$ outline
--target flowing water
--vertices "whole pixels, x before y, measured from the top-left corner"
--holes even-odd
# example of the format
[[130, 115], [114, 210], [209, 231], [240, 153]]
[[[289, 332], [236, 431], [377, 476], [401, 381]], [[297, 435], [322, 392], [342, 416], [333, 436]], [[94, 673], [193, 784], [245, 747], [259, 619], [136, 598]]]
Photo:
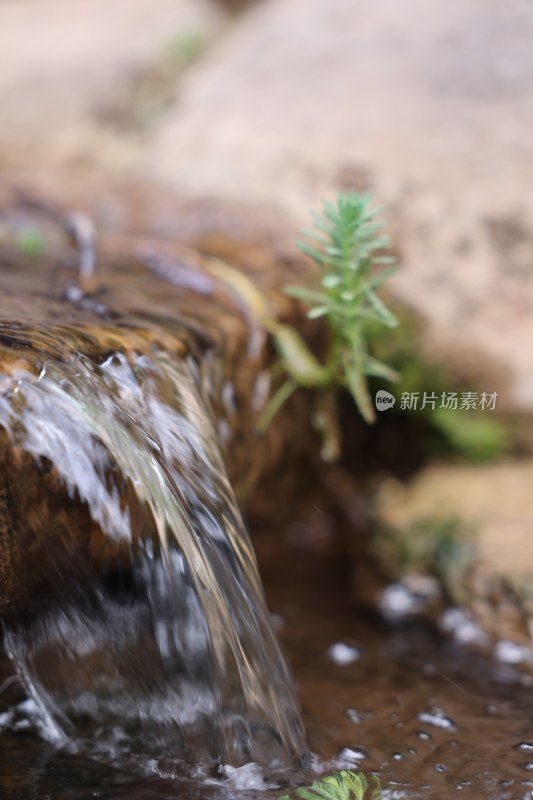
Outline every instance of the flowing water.
[[[96, 363], [73, 349], [69, 329], [11, 329], [3, 325], [2, 338], [18, 356], [3, 379], [0, 401], [0, 423], [12, 445], [53, 470], [69, 495], [85, 506], [95, 527], [88, 544], [90, 564], [67, 564], [68, 574], [53, 574], [56, 595], [26, 622], [6, 625], [5, 646], [41, 716], [42, 733], [50, 742], [87, 741], [101, 753], [142, 752], [174, 759], [183, 765], [257, 762], [280, 768], [305, 757], [306, 746], [289, 675], [274, 636], [262, 594], [253, 552], [224, 468], [212, 421], [198, 391], [199, 379], [192, 360], [172, 361], [164, 352], [128, 357], [117, 352]], [[37, 591], [51, 580], [35, 563], [31, 578]], [[45, 558], [42, 568], [51, 569]]]

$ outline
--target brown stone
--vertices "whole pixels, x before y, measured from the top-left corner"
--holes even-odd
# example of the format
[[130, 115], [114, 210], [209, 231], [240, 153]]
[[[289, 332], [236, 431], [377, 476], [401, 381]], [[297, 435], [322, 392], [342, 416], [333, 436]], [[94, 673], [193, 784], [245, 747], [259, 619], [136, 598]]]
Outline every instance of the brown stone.
[[[260, 481], [262, 490], [252, 504], [256, 515], [274, 517], [303, 474], [293, 468], [310, 444], [306, 394], [296, 397], [278, 416], [265, 435], [258, 432], [257, 421], [270, 393], [270, 370], [277, 358], [253, 306], [220, 271], [222, 262], [191, 248], [147, 238], [104, 237], [100, 244], [95, 293], [67, 300], [68, 287], [76, 284], [76, 254], [61, 231], [61, 214], [56, 206], [52, 211], [8, 204], [3, 211], [3, 239], [0, 243], [0, 398], [15, 405], [17, 372], [37, 376], [44, 366], [66, 363], [82, 355], [95, 366], [119, 353], [133, 361], [140, 356], [164, 352], [175, 363], [193, 359], [208, 412], [214, 415], [230, 478], [242, 502], [250, 502]], [[119, 566], [128, 555], [128, 547], [109, 538], [76, 493], [70, 492], [53, 464], [26, 451], [0, 429], [0, 612], [21, 615], [43, 607], [49, 598], [72, 591], [104, 565]], [[286, 265], [277, 263], [257, 246], [242, 249], [240, 272], [278, 318], [295, 313], [291, 302], [279, 290], [286, 278]], [[146, 523], [132, 486], [125, 482], [120, 490], [122, 501], [131, 509], [132, 543], [147, 532], [138, 528]], [[43, 241], [41, 255], [32, 258], [21, 253], [16, 232], [22, 225], [40, 228]], [[220, 255], [229, 256], [229, 240], [219, 248]], [[238, 246], [234, 243], [232, 264], [238, 263]], [[276, 505], [271, 501], [273, 479], [276, 485]], [[113, 471], [113, 453], [108, 453], [110, 467]], [[276, 474], [282, 464], [284, 481]]]

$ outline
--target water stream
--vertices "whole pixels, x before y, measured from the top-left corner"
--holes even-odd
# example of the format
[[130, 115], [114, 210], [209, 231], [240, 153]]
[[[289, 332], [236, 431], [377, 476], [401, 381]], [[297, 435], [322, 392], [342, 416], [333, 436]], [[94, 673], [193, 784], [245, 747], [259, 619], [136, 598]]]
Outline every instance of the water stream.
[[[258, 763], [275, 770], [305, 762], [307, 747], [290, 677], [274, 635], [258, 575], [254, 554], [225, 470], [212, 419], [199, 390], [200, 377], [192, 358], [174, 359], [154, 347], [150, 355], [117, 352], [90, 359], [74, 347], [82, 334], [61, 326], [28, 327], [2, 325], [3, 363], [10, 363], [0, 382], [0, 427], [7, 433], [13, 450], [29, 454], [42, 471], [51, 472], [70, 500], [86, 509], [86, 529], [66, 532], [64, 541], [43, 541], [36, 550], [29, 579], [34, 604], [24, 621], [6, 622], [5, 644], [39, 716], [42, 735], [52, 743], [74, 744], [111, 757], [136, 752], [170, 760], [183, 771], [205, 765]], [[71, 541], [78, 536], [85, 543], [83, 557], [69, 558], [79, 545]], [[39, 498], [31, 512], [38, 515], [45, 498]], [[54, 559], [46, 558], [46, 547], [54, 549]], [[13, 481], [18, 480], [15, 455]]]

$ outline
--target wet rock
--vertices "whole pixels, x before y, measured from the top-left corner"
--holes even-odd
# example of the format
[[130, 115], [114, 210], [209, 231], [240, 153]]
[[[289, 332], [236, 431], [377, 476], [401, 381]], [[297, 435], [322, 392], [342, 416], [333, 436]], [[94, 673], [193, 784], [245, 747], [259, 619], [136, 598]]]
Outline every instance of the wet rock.
[[[121, 470], [110, 449], [81, 425], [74, 425], [53, 397], [40, 422], [14, 422], [17, 414], [34, 413], [30, 395], [42, 379], [46, 383], [49, 370], [78, 367], [59, 381], [62, 386], [108, 386], [102, 375], [109, 367], [118, 405], [137, 399], [145, 404], [142, 419], [154, 421], [177, 401], [176, 388], [155, 368], [156, 361], [190, 369], [211, 415], [231, 479], [242, 502], [250, 501], [260, 478], [265, 497], [253, 503], [256, 515], [281, 513], [288, 504], [285, 493], [294, 480], [301, 483], [301, 470], [291, 464], [293, 453], [306, 451], [311, 443], [308, 398], [302, 392], [282, 411], [265, 434], [258, 433], [257, 422], [271, 391], [271, 368], [277, 357], [264, 330], [245, 300], [220, 273], [222, 262], [195, 250], [144, 238], [105, 238], [98, 243], [98, 264], [92, 293], [85, 293], [77, 283], [76, 254], [61, 227], [60, 209], [43, 205], [35, 207], [6, 200], [5, 208], [0, 204], [0, 524], [0, 614], [34, 613], [56, 598], [58, 569], [67, 573], [59, 591], [69, 594], [81, 582], [89, 586], [95, 572], [109, 565], [106, 587], [120, 600], [120, 586], [127, 557], [122, 536], [115, 524], [130, 518], [132, 541], [138, 541], [141, 529], [150, 532], [154, 524], [147, 521], [129, 478], [107, 492], [114, 508], [112, 515], [100, 516], [82, 484], [101, 485], [92, 468], [117, 476]], [[274, 313], [287, 318], [293, 305], [279, 290], [279, 268], [286, 276], [286, 264], [251, 257], [248, 249], [243, 270]], [[39, 247], [30, 258], [24, 244], [28, 229], [39, 235]], [[148, 396], [156, 383], [154, 408], [149, 410]], [[54, 451], [58, 433], [65, 438], [65, 447]], [[272, 504], [271, 480], [276, 482], [276, 504]], [[279, 471], [282, 463], [286, 478], [279, 487]], [[117, 537], [105, 535], [105, 528], [110, 525]], [[83, 457], [95, 448], [95, 461]], [[85, 442], [79, 448], [78, 433]], [[135, 577], [130, 587], [137, 592]], [[67, 291], [74, 284], [79, 292]], [[89, 408], [88, 398], [80, 405]]]

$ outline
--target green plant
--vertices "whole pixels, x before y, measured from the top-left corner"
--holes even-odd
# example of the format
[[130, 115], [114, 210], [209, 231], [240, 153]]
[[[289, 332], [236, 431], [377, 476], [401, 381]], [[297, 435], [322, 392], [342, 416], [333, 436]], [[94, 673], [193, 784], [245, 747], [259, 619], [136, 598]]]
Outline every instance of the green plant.
[[[363, 800], [367, 796], [368, 782], [365, 776], [361, 773], [343, 770], [314, 783], [310, 788], [301, 788], [296, 791], [296, 796], [305, 800]], [[378, 777], [373, 775], [372, 781], [373, 785], [368, 796], [368, 800], [378, 800], [381, 796], [381, 789]], [[290, 800], [289, 794], [279, 800]]]
[[384, 253], [389, 244], [388, 238], [382, 234], [377, 210], [373, 209], [370, 196], [350, 193], [338, 195], [336, 202], [325, 202], [322, 213], [314, 217], [314, 229], [305, 232], [308, 240], [299, 243], [300, 249], [315, 261], [320, 271], [320, 287], [287, 286], [285, 292], [309, 306], [308, 317], [312, 319], [324, 318], [331, 333], [331, 341], [325, 363], [320, 362], [293, 328], [287, 325], [278, 325], [271, 331], [287, 377], [267, 407], [261, 423], [264, 429], [281, 406], [298, 387], [328, 390], [344, 387], [349, 390], [361, 414], [367, 422], [375, 421], [375, 411], [368, 391], [367, 376], [373, 376], [395, 381], [396, 373], [369, 353], [366, 331], [375, 322], [391, 328], [397, 326], [397, 320], [375, 292], [395, 269], [394, 259]]

